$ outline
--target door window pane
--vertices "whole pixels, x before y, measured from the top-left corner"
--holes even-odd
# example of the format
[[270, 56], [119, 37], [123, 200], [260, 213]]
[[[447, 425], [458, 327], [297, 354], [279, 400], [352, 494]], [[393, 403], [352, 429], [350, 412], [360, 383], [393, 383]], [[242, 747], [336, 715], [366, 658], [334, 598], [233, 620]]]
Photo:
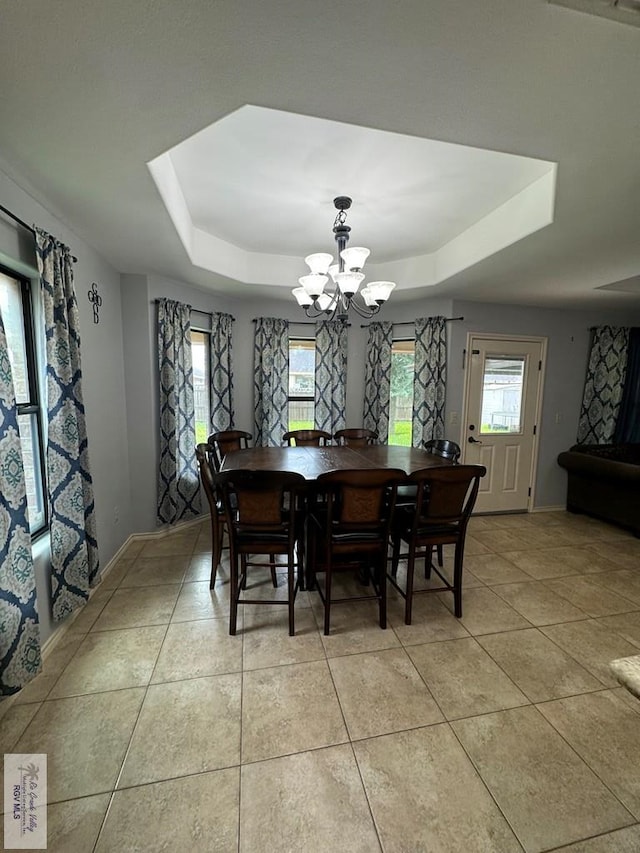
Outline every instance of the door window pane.
[[392, 345], [391, 365], [389, 427], [388, 440], [389, 445], [411, 446], [412, 434], [413, 384], [414, 375], [415, 343], [414, 339], [406, 341], [394, 341]]
[[29, 380], [27, 366], [27, 356], [21, 287], [20, 282], [0, 272], [0, 304], [9, 353], [9, 360], [11, 365], [16, 403], [29, 403]]
[[483, 379], [481, 434], [510, 433], [521, 433], [521, 427], [523, 384], [526, 361], [526, 357], [490, 355], [485, 357]]
[[191, 329], [195, 417], [196, 443], [206, 442], [208, 437], [211, 432], [210, 413], [209, 347], [210, 343], [209, 335], [204, 332]]

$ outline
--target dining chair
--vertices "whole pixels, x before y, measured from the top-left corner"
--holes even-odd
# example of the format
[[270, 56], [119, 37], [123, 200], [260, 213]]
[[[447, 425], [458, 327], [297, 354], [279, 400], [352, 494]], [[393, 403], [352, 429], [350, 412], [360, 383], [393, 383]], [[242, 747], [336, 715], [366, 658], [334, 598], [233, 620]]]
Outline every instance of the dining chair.
[[356, 447], [362, 447], [373, 444], [377, 441], [378, 437], [377, 433], [369, 429], [363, 428], [347, 428], [338, 430], [334, 435], [337, 445], [342, 445]]
[[[457, 618], [462, 617], [462, 581], [464, 550], [467, 525], [477, 497], [480, 480], [486, 473], [486, 467], [479, 465], [457, 465], [438, 468], [429, 468], [418, 470], [407, 477], [407, 481], [417, 487], [416, 505], [397, 507], [391, 531], [392, 551], [390, 581], [405, 599], [405, 624], [411, 624], [413, 594], [452, 591], [454, 596], [454, 611]], [[455, 545], [453, 580], [449, 581], [431, 561], [433, 546]], [[415, 560], [421, 558], [425, 559], [425, 576], [430, 577], [432, 568], [445, 585], [414, 590], [414, 578]], [[404, 590], [397, 582], [397, 573], [400, 559], [407, 559], [406, 581]], [[402, 542], [407, 544], [409, 550], [401, 552]]]
[[248, 432], [239, 430], [223, 430], [211, 434], [208, 439], [209, 444], [213, 445], [216, 456], [216, 470], [220, 470], [223, 458], [229, 452], [242, 449], [248, 447], [248, 443], [252, 438], [252, 434]]
[[451, 460], [457, 463], [461, 455], [461, 448], [456, 442], [445, 439], [432, 439], [425, 443], [425, 450], [431, 453]]
[[214, 446], [209, 443], [199, 443], [196, 447], [196, 454], [200, 476], [200, 480], [209, 504], [211, 523], [212, 549], [212, 560], [210, 582], [210, 589], [214, 589], [216, 578], [217, 570], [221, 557], [225, 525], [225, 513], [220, 493], [216, 481], [217, 468], [215, 459], [216, 455]]
[[282, 439], [290, 446], [325, 446], [330, 442], [332, 437], [330, 433], [322, 430], [310, 429], [302, 429], [285, 432]]
[[[326, 473], [317, 478], [317, 487], [326, 497], [326, 503], [311, 508], [308, 521], [309, 541], [309, 565], [308, 588], [317, 588], [324, 607], [324, 635], [330, 634], [331, 605], [341, 602], [374, 599], [378, 599], [380, 628], [386, 628], [386, 566], [391, 520], [395, 503], [396, 484], [406, 477], [401, 469], [373, 469], [357, 470], [351, 469]], [[334, 570], [365, 569], [367, 582], [372, 581], [373, 593], [338, 597], [333, 596], [332, 582]], [[317, 573], [324, 573], [324, 590], [317, 582]]]
[[[279, 604], [288, 606], [289, 635], [294, 636], [294, 606], [296, 594], [302, 579], [304, 528], [304, 515], [298, 508], [297, 496], [303, 492], [306, 486], [305, 478], [299, 473], [268, 470], [236, 470], [220, 473], [217, 478], [221, 491], [230, 543], [230, 579], [231, 593], [229, 634], [236, 635], [238, 605], [243, 604]], [[277, 586], [275, 559], [277, 555], [287, 556], [287, 596], [285, 600], [279, 599], [250, 598], [246, 596], [248, 567], [270, 567], [273, 585]], [[267, 554], [270, 564], [261, 563], [248, 558]]]

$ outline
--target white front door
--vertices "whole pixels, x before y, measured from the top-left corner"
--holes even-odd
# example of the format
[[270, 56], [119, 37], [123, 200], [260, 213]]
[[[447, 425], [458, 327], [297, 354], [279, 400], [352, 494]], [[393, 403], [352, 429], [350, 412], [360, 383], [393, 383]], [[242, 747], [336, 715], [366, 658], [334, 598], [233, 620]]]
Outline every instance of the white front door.
[[537, 443], [537, 424], [541, 406], [543, 367], [546, 343], [543, 339], [496, 337], [468, 334], [467, 344], [465, 402], [463, 441], [463, 461], [468, 464], [483, 464], [487, 469], [487, 475], [481, 480], [475, 512], [526, 511], [531, 506]]

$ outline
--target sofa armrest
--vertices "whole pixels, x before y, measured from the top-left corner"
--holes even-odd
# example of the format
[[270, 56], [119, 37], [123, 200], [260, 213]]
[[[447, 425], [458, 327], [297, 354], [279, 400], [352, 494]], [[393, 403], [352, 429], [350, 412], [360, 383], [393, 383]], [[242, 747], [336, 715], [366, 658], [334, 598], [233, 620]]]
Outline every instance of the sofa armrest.
[[557, 461], [560, 466], [573, 473], [602, 480], [623, 481], [630, 483], [637, 483], [640, 489], [640, 465], [636, 465], [593, 456], [586, 453], [570, 451], [566, 451], [559, 454]]

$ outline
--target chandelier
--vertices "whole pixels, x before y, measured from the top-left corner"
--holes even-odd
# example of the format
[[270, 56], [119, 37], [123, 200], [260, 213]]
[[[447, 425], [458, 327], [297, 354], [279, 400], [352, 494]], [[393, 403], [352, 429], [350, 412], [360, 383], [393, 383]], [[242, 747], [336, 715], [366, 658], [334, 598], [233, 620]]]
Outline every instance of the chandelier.
[[[369, 318], [378, 312], [382, 304], [386, 302], [395, 286], [393, 281], [375, 281], [359, 288], [365, 277], [362, 269], [371, 250], [363, 247], [347, 248], [351, 229], [346, 224], [346, 212], [352, 204], [352, 198], [340, 196], [334, 199], [334, 205], [338, 212], [334, 221], [333, 230], [338, 248], [338, 262], [334, 263], [333, 255], [326, 253], [314, 253], [304, 259], [311, 272], [298, 280], [301, 286], [292, 290], [293, 295], [308, 317], [315, 318], [326, 315], [328, 319], [347, 319], [351, 307], [363, 318]], [[334, 288], [325, 289], [330, 277]]]

